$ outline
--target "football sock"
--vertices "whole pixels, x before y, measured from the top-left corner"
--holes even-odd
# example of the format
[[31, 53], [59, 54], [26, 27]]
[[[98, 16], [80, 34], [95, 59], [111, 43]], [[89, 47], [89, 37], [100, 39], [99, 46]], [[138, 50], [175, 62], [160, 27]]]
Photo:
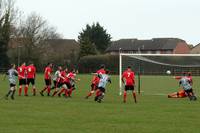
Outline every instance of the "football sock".
[[21, 96], [22, 91], [22, 87], [20, 85], [19, 92], [19, 96]]
[[66, 88], [65, 91], [65, 95], [66, 97], [69, 96], [69, 92], [70, 93]]
[[65, 90], [63, 87], [59, 93], [60, 96]]
[[7, 98], [11, 93], [12, 91], [10, 89], [6, 95]]
[[134, 92], [133, 93], [133, 97], [136, 104], [137, 102], [136, 97], [136, 93]]
[[28, 92], [28, 87], [27, 86], [24, 88], [25, 92], [25, 96], [29, 95], [27, 94]]
[[58, 91], [54, 91], [53, 95], [51, 96], [55, 96], [56, 95]]
[[124, 91], [124, 95], [123, 99], [124, 97], [124, 102], [126, 102], [127, 93], [128, 92]]
[[15, 90], [13, 90], [11, 95], [11, 99], [15, 100], [14, 99]]
[[48, 96], [49, 95], [50, 95], [51, 88], [49, 87], [47, 87]]
[[35, 97], [36, 93], [36, 88], [33, 88], [33, 94]]

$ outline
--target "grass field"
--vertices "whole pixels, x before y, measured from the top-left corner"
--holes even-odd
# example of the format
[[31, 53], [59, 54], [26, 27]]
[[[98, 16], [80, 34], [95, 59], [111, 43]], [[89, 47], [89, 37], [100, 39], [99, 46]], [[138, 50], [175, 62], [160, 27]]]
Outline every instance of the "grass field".
[[[119, 97], [118, 76], [112, 76], [112, 84], [107, 86], [107, 92], [103, 103], [96, 103], [93, 101], [93, 97], [87, 100], [84, 98], [89, 89], [91, 75], [79, 75], [80, 81], [77, 85], [77, 89], [74, 93], [72, 98], [68, 99], [56, 97], [41, 97], [38, 93], [36, 97], [31, 96], [27, 97], [22, 96], [20, 97], [16, 95], [16, 99], [14, 101], [10, 100], [0, 100], [0, 133], [134, 133], [200, 133], [200, 101], [189, 101], [187, 98], [183, 99], [168, 99], [166, 95], [164, 95], [175, 91], [178, 86], [177, 81], [168, 76], [143, 76], [141, 89], [143, 91], [141, 95], [138, 95], [138, 102], [136, 105], [133, 101], [131, 94], [128, 95], [128, 101], [126, 104], [122, 103], [122, 97]], [[7, 91], [8, 85], [7, 81], [0, 81], [0, 96], [3, 96]], [[199, 92], [200, 82], [200, 77], [194, 77], [194, 88], [197, 96]], [[43, 80], [41, 74], [37, 78], [37, 87], [39, 91], [43, 88]]]

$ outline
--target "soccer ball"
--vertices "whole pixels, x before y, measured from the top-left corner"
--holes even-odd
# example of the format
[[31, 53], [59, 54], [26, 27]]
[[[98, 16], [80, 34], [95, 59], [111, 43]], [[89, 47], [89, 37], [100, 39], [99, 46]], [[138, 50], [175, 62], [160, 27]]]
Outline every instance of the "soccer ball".
[[172, 73], [170, 72], [172, 71], [168, 70], [167, 69], [166, 74], [170, 75]]

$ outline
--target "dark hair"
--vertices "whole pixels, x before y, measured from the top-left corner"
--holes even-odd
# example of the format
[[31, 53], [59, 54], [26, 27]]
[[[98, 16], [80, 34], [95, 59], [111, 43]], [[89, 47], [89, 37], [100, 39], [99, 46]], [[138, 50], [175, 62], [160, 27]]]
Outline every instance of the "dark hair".
[[10, 64], [10, 68], [13, 68], [15, 65], [16, 64]]
[[105, 68], [105, 65], [103, 64], [102, 63], [100, 67], [101, 69]]
[[129, 69], [131, 69], [131, 66], [126, 67]]
[[108, 74], [111, 72], [109, 70], [105, 70], [105, 73]]

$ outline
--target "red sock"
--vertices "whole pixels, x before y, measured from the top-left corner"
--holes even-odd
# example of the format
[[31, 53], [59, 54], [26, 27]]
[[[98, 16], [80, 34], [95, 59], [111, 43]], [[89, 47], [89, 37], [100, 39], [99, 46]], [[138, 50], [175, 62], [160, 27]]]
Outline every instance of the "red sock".
[[65, 96], [69, 96], [69, 92], [66, 88], [65, 91]]
[[133, 94], [133, 96], [135, 103], [137, 102], [136, 97], [136, 93], [135, 92], [131, 93]]
[[58, 91], [55, 91], [52, 96], [55, 96], [56, 95]]
[[65, 90], [63, 87], [59, 93], [60, 96]]
[[99, 90], [97, 90], [96, 95], [97, 97], [101, 95], [101, 91]]
[[93, 93], [91, 92], [86, 96], [88, 97], [92, 96]]
[[51, 89], [48, 85], [47, 90], [48, 94], [50, 94]]
[[19, 96], [21, 96], [22, 91], [22, 87], [20, 85], [19, 92]]
[[29, 87], [25, 86], [24, 91], [25, 91], [25, 95], [29, 95], [27, 94], [28, 92], [28, 88]]
[[128, 92], [124, 91], [124, 95], [123, 99], [124, 97], [124, 102], [126, 102], [127, 93]]
[[33, 90], [33, 95], [36, 95], [36, 89], [35, 88], [31, 89]]
[[43, 92], [47, 90], [47, 87], [46, 87], [40, 92]]
[[68, 96], [71, 96], [73, 89], [72, 87], [71, 89], [70, 89], [68, 94], [70, 95]]

